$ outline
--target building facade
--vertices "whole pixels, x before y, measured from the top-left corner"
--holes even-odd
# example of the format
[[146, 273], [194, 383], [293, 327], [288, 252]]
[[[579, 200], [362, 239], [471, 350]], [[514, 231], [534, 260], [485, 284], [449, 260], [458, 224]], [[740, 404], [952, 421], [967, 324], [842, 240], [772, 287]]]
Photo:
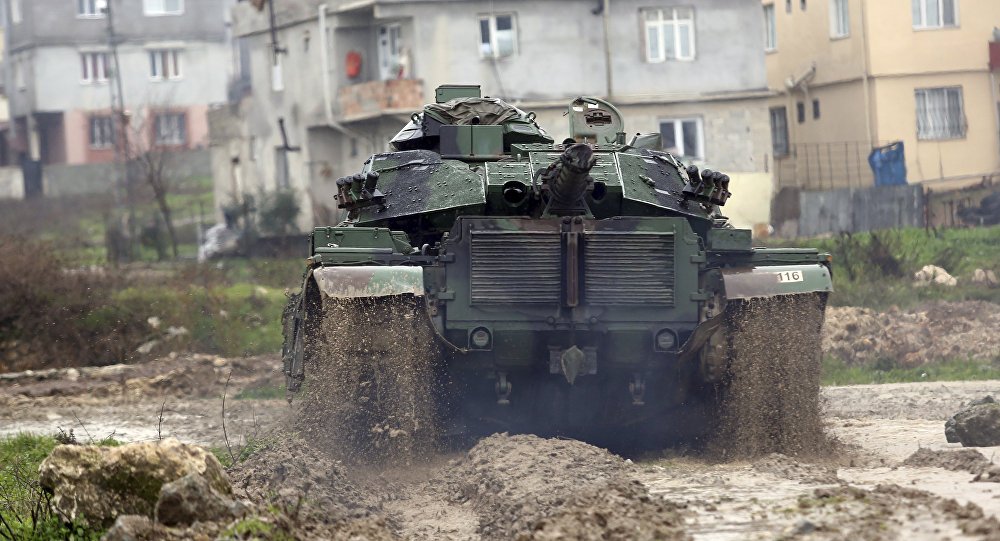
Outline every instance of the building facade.
[[[112, 107], [123, 106], [130, 136], [140, 138], [130, 143], [143, 148], [191, 149], [208, 146], [207, 113], [210, 106], [226, 102], [232, 64], [226, 24], [230, 0], [4, 0], [7, 54], [4, 69], [6, 93], [9, 99], [11, 123], [7, 130], [5, 155], [1, 156], [6, 163], [68, 166], [111, 162], [115, 156], [117, 129]], [[114, 25], [109, 25], [108, 8]]]
[[782, 94], [773, 99], [769, 108], [778, 186], [818, 189], [871, 186], [874, 181], [866, 160], [870, 149], [899, 141], [904, 145], [908, 181], [940, 188], [975, 183], [1000, 171], [1000, 91], [996, 70], [1000, 68], [1000, 52], [990, 61], [991, 42], [1000, 42], [1000, 2], [969, 0], [763, 0], [769, 86]]
[[754, 0], [703, 0], [693, 4], [664, 0], [613, 0], [606, 18], [601, 3], [590, 0], [401, 0], [361, 1], [273, 0], [275, 31], [271, 33], [269, 5], [239, 4], [234, 10], [234, 33], [237, 37], [242, 79], [250, 90], [230, 109], [217, 111], [220, 139], [213, 141], [213, 165], [219, 207], [247, 193], [287, 188], [297, 191], [304, 213], [300, 227], [333, 222], [340, 218], [332, 202], [336, 178], [356, 171], [369, 154], [386, 150], [388, 141], [426, 101], [433, 101], [434, 88], [445, 83], [480, 84], [485, 95], [500, 97], [536, 114], [539, 123], [558, 141], [569, 133], [563, 113], [570, 100], [581, 95], [610, 97], [623, 113], [628, 132], [661, 132], [665, 147], [691, 161], [731, 172], [736, 179], [730, 213], [740, 224], [766, 223], [772, 188], [768, 102], [775, 94], [767, 89], [760, 4]]

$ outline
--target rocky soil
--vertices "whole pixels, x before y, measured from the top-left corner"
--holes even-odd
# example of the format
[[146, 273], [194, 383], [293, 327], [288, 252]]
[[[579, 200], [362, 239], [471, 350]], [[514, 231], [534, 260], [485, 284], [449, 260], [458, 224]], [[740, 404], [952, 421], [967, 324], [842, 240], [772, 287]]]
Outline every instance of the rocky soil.
[[896, 308], [881, 313], [868, 308], [846, 307], [831, 307], [827, 309], [823, 343], [823, 352], [851, 364], [866, 364], [888, 361], [897, 366], [912, 367], [943, 360], [966, 359], [993, 361], [1000, 356], [1000, 335], [994, 331], [1000, 324], [1000, 305], [981, 301], [950, 302], [937, 301], [927, 303], [914, 309], [903, 310]]

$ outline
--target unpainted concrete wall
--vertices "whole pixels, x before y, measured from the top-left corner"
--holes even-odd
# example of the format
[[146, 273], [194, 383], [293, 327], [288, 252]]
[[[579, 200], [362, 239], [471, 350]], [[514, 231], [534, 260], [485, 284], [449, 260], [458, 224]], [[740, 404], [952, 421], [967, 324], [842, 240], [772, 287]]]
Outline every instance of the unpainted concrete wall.
[[[114, 163], [99, 163], [95, 164], [67, 165], [48, 165], [43, 168], [43, 188], [45, 196], [55, 196], [100, 193], [107, 193], [113, 190], [119, 174]], [[172, 154], [167, 169], [173, 178], [185, 178], [199, 176], [208, 176], [212, 174], [209, 150], [192, 150]]]
[[[799, 193], [800, 216], [797, 227], [797, 237], [812, 237], [830, 233], [859, 232], [904, 227], [920, 227], [924, 225], [925, 217], [923, 188], [918, 185], [831, 190], [827, 191], [804, 191]], [[779, 225], [778, 230], [788, 234], [787, 228]]]

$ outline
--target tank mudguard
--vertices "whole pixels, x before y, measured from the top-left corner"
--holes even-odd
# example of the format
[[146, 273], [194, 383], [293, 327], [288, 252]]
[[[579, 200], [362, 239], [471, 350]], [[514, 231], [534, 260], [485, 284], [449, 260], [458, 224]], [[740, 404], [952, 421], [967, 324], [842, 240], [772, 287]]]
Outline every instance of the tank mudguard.
[[827, 293], [833, 291], [832, 277], [829, 268], [822, 264], [806, 264], [798, 265], [757, 266], [722, 270], [726, 299], [746, 299], [794, 294], [813, 293]]
[[380, 297], [393, 295], [410, 294], [417, 296], [424, 296], [424, 280], [422, 267], [416, 266], [340, 266], [336, 267], [319, 267], [312, 270], [312, 274], [320, 291], [324, 296], [334, 298], [347, 298]]

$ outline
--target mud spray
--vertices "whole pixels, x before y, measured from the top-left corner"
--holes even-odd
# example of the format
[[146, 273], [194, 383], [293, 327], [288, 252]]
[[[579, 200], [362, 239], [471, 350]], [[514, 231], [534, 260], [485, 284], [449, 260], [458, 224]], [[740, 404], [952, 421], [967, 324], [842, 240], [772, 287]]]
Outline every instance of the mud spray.
[[756, 299], [736, 304], [726, 318], [730, 339], [730, 364], [728, 382], [722, 393], [719, 430], [709, 449], [725, 459], [753, 457], [775, 452], [795, 456], [818, 456], [830, 453], [831, 443], [823, 433], [819, 397], [821, 370], [821, 329], [823, 322], [823, 300], [815, 296], [784, 296], [767, 299]]
[[376, 298], [344, 299], [324, 299], [320, 321], [307, 323], [307, 343], [315, 344], [306, 355], [307, 382], [302, 400], [298, 403], [297, 430], [315, 445], [331, 451], [350, 461], [370, 464], [387, 463], [406, 463], [436, 450], [438, 412], [436, 408], [441, 394], [438, 368], [439, 356], [434, 335], [420, 302], [412, 294]]

